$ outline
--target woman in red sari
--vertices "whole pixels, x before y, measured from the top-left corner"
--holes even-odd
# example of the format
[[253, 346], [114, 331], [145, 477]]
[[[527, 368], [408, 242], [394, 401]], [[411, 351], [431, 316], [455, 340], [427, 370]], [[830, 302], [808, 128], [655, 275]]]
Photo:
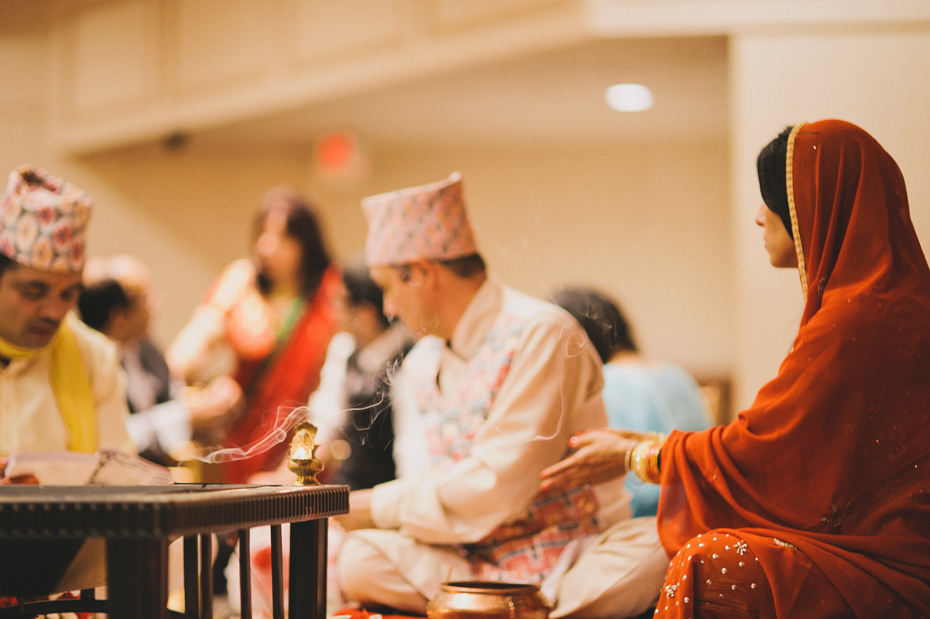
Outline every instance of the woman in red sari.
[[[310, 393], [318, 386], [321, 366], [336, 324], [333, 304], [340, 278], [327, 253], [318, 220], [308, 204], [294, 192], [281, 188], [268, 192], [256, 221], [253, 260], [236, 260], [224, 270], [168, 350], [167, 358], [172, 371], [189, 382], [205, 381], [218, 373], [230, 373], [244, 390], [244, 412], [222, 439], [222, 447], [246, 449], [250, 457], [236, 457], [222, 463], [218, 481], [244, 483], [255, 472], [273, 470], [281, 463], [290, 441], [284, 434], [291, 411], [307, 404]], [[248, 450], [258, 444], [260, 449]]]
[[[663, 543], [672, 559], [656, 612], [656, 617], [930, 617], [930, 272], [910, 219], [904, 180], [895, 162], [869, 134], [851, 123], [829, 120], [793, 127], [760, 153], [759, 170], [765, 203], [758, 218], [773, 265], [798, 267], [805, 301], [799, 332], [775, 379], [761, 389], [751, 407], [730, 424], [701, 432], [674, 432], [666, 439], [607, 430], [573, 438], [574, 454], [545, 473], [549, 483], [564, 483], [632, 472], [662, 486], [657, 526]], [[769, 183], [781, 152], [780, 182]]]

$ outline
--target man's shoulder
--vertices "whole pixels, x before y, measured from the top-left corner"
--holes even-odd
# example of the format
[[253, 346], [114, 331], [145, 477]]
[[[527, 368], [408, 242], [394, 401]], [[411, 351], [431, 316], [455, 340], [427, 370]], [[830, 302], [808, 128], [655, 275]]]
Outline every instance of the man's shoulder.
[[505, 285], [504, 288], [502, 312], [507, 315], [520, 320], [542, 326], [552, 326], [560, 329], [566, 326], [572, 327], [577, 323], [570, 314], [558, 306], [552, 303]]

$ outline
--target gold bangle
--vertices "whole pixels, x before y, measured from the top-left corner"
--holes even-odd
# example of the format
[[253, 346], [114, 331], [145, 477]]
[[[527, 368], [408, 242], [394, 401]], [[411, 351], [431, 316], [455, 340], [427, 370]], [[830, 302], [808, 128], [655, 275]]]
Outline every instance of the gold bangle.
[[660, 436], [644, 440], [636, 444], [630, 453], [631, 462], [630, 469], [643, 481], [649, 483], [660, 483], [661, 478], [659, 466], [659, 455], [665, 442], [666, 436]]

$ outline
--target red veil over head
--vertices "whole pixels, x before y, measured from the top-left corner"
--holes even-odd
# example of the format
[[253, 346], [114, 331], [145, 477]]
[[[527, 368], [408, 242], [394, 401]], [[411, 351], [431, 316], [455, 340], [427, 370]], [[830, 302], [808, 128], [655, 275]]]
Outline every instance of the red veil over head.
[[797, 547], [787, 554], [784, 546], [762, 544], [754, 550], [772, 586], [778, 616], [831, 616], [804, 576], [811, 564], [819, 568], [845, 603], [857, 616], [930, 616], [930, 271], [910, 219], [904, 179], [893, 158], [862, 128], [836, 119], [795, 127], [788, 142], [787, 183], [801, 279], [806, 301], [799, 332], [775, 379], [763, 386], [752, 405], [731, 424], [698, 433], [673, 433], [663, 449], [659, 531], [667, 551], [673, 555], [689, 538], [712, 529], [738, 529], [759, 540], [777, 538]]

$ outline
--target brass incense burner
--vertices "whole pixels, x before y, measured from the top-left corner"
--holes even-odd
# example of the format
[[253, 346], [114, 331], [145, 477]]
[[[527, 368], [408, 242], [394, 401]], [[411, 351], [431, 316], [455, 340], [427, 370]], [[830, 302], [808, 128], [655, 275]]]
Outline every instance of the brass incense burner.
[[315, 440], [317, 429], [313, 424], [305, 421], [296, 426], [295, 433], [288, 451], [288, 469], [297, 475], [296, 485], [320, 485], [320, 483], [315, 476], [322, 471], [324, 466], [321, 460], [315, 457], [315, 451], [317, 447]]

